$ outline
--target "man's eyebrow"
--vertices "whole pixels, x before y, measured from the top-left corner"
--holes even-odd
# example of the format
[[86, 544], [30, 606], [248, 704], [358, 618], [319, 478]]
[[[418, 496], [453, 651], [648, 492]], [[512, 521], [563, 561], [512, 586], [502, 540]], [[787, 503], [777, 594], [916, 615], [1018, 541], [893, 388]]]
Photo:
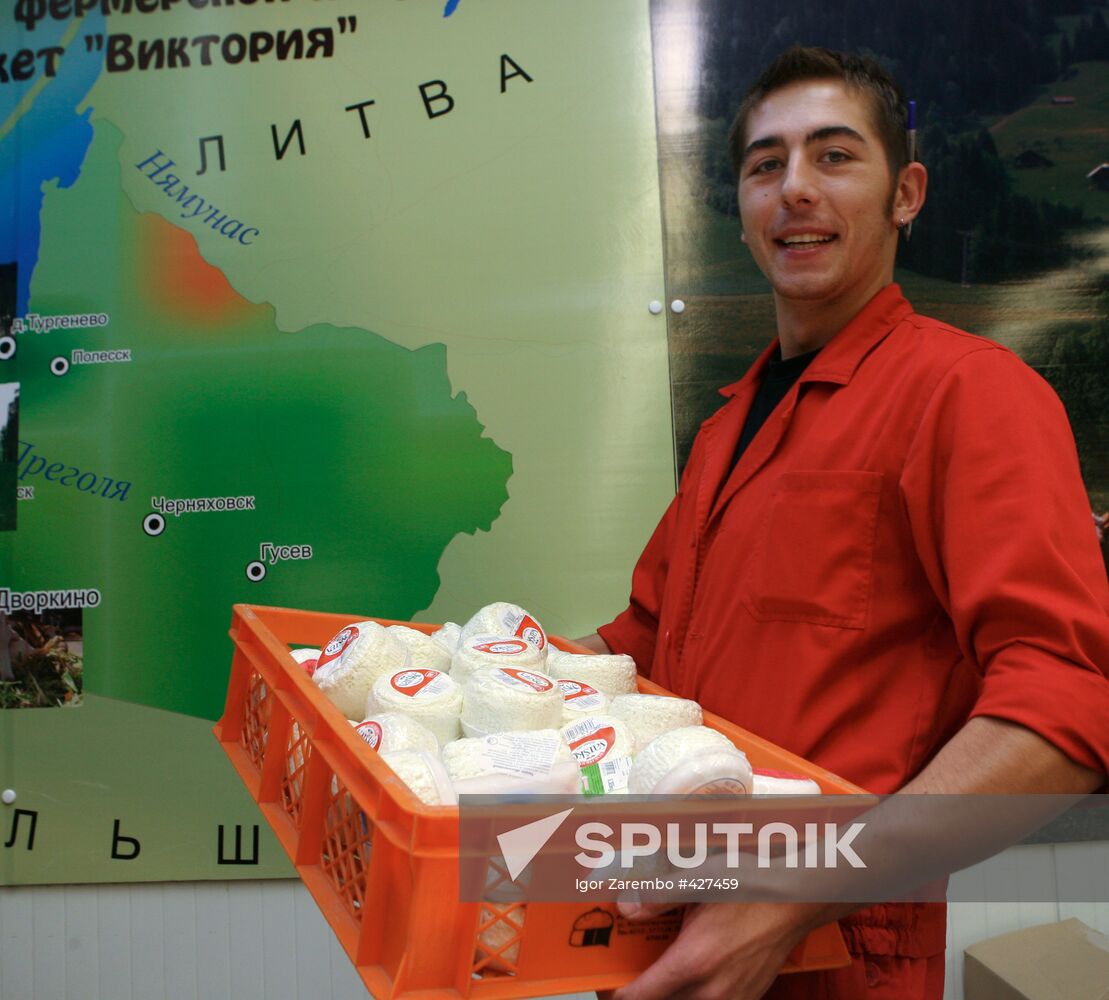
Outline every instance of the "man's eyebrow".
[[[837, 137], [843, 137], [865, 143], [867, 139], [856, 130], [848, 125], [838, 124], [820, 127], [805, 136], [805, 145]], [[771, 135], [754, 140], [743, 150], [742, 161], [746, 160], [751, 154], [759, 150], [780, 147], [785, 145], [783, 137], [779, 135]]]
[[864, 136], [850, 126], [841, 124], [827, 126], [814, 130], [805, 137], [806, 144], [825, 140], [829, 138], [840, 137], [849, 138], [859, 142], [866, 142]]

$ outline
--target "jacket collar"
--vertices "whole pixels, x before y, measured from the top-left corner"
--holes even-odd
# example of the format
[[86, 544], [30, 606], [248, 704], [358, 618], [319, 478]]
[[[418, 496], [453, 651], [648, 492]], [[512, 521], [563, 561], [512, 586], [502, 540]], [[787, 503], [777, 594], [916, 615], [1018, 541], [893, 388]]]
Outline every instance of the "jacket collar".
[[[800, 382], [821, 381], [847, 385], [864, 357], [903, 319], [912, 312], [912, 307], [904, 297], [898, 284], [891, 283], [878, 292], [849, 323], [831, 338], [801, 376]], [[722, 396], [732, 398], [751, 385], [757, 385], [780, 342], [775, 338], [741, 379], [719, 390]]]

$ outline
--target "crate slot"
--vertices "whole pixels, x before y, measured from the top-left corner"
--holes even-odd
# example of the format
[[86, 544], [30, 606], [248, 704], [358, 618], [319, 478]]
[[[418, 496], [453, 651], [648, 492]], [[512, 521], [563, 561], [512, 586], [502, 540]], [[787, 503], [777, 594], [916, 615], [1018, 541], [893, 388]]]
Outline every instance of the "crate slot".
[[372, 846], [372, 829], [365, 813], [359, 809], [351, 795], [334, 776], [331, 781], [331, 796], [326, 810], [320, 861], [322, 867], [351, 916], [360, 921], [366, 895], [366, 881]]
[[266, 747], [272, 702], [265, 682], [257, 671], [252, 671], [249, 682], [240, 743], [254, 763], [260, 770]]
[[520, 944], [523, 939], [527, 905], [522, 903], [501, 904], [492, 902], [483, 902], [481, 906], [479, 922], [475, 943], [473, 972], [483, 977], [496, 976], [513, 976], [517, 975]]
[[307, 765], [311, 754], [311, 744], [296, 722], [291, 724], [286, 753], [285, 764], [281, 782], [282, 805], [296, 827], [300, 828], [303, 809], [304, 785]]

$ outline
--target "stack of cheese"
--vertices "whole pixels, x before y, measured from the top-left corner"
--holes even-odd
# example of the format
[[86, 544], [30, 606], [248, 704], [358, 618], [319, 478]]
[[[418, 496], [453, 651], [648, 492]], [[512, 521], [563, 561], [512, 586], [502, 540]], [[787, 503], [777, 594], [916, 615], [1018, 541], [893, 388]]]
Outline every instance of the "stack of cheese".
[[[687, 699], [637, 693], [637, 674], [633, 658], [620, 654], [573, 654], [554, 648], [537, 618], [519, 605], [500, 602], [481, 607], [465, 624], [446, 623], [430, 635], [413, 628], [362, 621], [346, 626], [318, 653], [312, 677], [323, 693], [345, 714], [366, 742], [377, 750], [422, 801], [432, 805], [451, 803], [458, 792], [588, 793], [748, 794], [759, 789], [744, 755], [721, 734], [703, 726], [700, 705]], [[782, 793], [787, 787], [768, 778], [767, 790]]]

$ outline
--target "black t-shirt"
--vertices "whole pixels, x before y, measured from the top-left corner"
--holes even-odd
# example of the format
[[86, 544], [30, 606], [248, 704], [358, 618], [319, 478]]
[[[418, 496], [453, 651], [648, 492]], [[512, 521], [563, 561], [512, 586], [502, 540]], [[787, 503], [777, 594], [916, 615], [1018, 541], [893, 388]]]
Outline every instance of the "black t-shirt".
[[733, 469], [759, 429], [819, 352], [819, 349], [783, 360], [779, 346], [770, 360], [745, 421], [732, 463]]

